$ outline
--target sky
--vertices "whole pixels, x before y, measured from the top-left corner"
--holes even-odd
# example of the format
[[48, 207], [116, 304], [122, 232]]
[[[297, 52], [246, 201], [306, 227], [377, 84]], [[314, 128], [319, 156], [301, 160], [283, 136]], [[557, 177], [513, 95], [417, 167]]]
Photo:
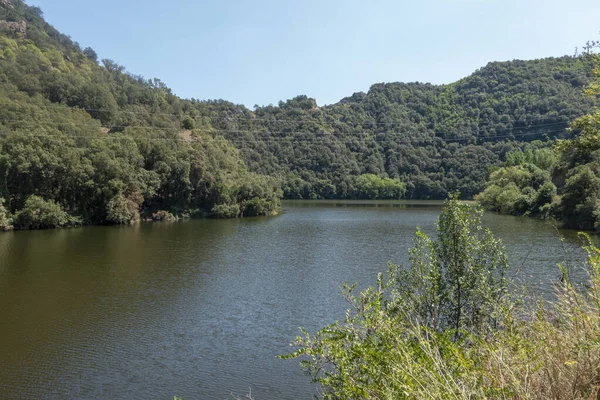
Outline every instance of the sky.
[[319, 105], [331, 104], [380, 82], [429, 82], [437, 84], [450, 83], [469, 75], [489, 62], [571, 55], [587, 41], [600, 39], [600, 0], [234, 0], [28, 0], [27, 4], [40, 6], [47, 21], [84, 47], [90, 46], [103, 58], [109, 58], [126, 67], [129, 72], [149, 78], [160, 78], [180, 97], [202, 99], [223, 99], [248, 106], [273, 104], [303, 94], [316, 99]]

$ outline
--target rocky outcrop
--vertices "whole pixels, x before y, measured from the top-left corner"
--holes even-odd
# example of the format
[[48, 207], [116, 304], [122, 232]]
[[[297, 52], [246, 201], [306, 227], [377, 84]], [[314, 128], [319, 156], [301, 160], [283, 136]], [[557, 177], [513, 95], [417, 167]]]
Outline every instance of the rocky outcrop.
[[[16, 22], [12, 22], [1, 20], [0, 21], [0, 29], [13, 31], [13, 32], [25, 35], [27, 31], [27, 23], [24, 21]], [[0, 2], [7, 1], [11, 1], [9, 0], [0, 0]]]

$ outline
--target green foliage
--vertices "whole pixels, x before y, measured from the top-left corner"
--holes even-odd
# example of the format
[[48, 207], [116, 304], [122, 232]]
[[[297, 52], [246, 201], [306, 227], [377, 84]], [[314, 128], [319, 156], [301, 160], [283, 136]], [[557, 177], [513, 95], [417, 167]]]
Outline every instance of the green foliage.
[[106, 221], [113, 224], [128, 224], [138, 221], [140, 216], [139, 211], [139, 203], [132, 199], [128, 198], [121, 194], [118, 194], [108, 201], [106, 208]]
[[24, 207], [15, 214], [15, 226], [24, 229], [37, 229], [60, 228], [79, 225], [81, 224], [81, 219], [70, 215], [61, 208], [58, 204], [51, 200], [47, 201], [37, 195], [31, 195], [25, 202]]
[[228, 205], [230, 204], [216, 204], [211, 211], [212, 215], [217, 218], [235, 218], [240, 216], [240, 208], [238, 204]]
[[83, 53], [87, 58], [96, 63], [98, 62], [98, 56], [97, 54], [92, 48], [88, 47], [83, 50]]
[[[533, 150], [528, 149], [524, 152], [512, 151], [506, 154], [506, 166], [491, 173], [486, 189], [475, 198], [487, 209], [509, 214], [537, 214], [563, 221], [566, 227], [600, 231], [600, 111], [596, 113], [585, 115], [574, 120], [569, 131], [578, 135], [570, 139], [557, 140], [554, 152], [544, 148]], [[600, 95], [598, 83], [600, 79], [600, 56], [589, 54], [588, 58], [596, 62], [594, 70], [595, 78], [585, 91], [591, 98]]]
[[[566, 226], [574, 228], [600, 231], [600, 110], [595, 113], [583, 116], [575, 120], [571, 125], [571, 131], [580, 132], [578, 136], [568, 140], [562, 140], [557, 143], [557, 147], [561, 155], [560, 161], [554, 172], [555, 179], [560, 197], [554, 210], [556, 217], [565, 221]], [[595, 80], [586, 88], [586, 94], [592, 97], [600, 96], [600, 55], [593, 55], [596, 65], [594, 70]]]
[[212, 215], [219, 218], [228, 218], [248, 216], [271, 215], [275, 214], [280, 206], [281, 191], [279, 183], [276, 179], [251, 173], [245, 173], [236, 178], [229, 176], [226, 180], [217, 182], [213, 185], [215, 204], [211, 211]]
[[4, 205], [5, 201], [4, 198], [0, 198], [0, 230], [7, 231], [12, 230], [13, 228], [13, 224], [12, 226], [13, 221], [10, 215], [10, 214]]
[[[590, 284], [577, 288], [567, 280], [557, 288], [556, 301], [534, 303], [528, 307], [506, 296], [506, 283], [501, 277], [491, 280], [506, 262], [501, 247], [488, 233], [479, 239], [480, 247], [488, 240], [490, 253], [483, 252], [469, 258], [469, 246], [477, 235], [467, 230], [477, 225], [478, 215], [474, 209], [450, 199], [440, 218], [437, 229], [445, 236], [433, 241], [419, 231], [411, 253], [411, 269], [400, 275], [393, 266], [387, 281], [380, 273], [376, 286], [354, 295], [355, 286], [344, 286], [344, 292], [351, 306], [343, 323], [335, 323], [325, 327], [313, 335], [304, 330], [295, 342], [296, 351], [282, 358], [302, 358], [301, 365], [319, 386], [319, 395], [324, 399], [549, 399], [570, 399], [587, 400], [597, 395], [600, 357], [600, 249], [590, 245], [586, 246], [589, 256]], [[458, 331], [452, 319], [458, 317], [454, 306], [443, 307], [444, 299], [452, 299], [458, 286], [455, 282], [472, 283], [463, 294], [471, 298], [471, 307], [461, 309], [467, 314]], [[465, 272], [462, 281], [456, 281], [453, 273], [445, 274], [436, 259], [446, 257], [449, 266], [462, 259], [486, 264], [479, 256], [497, 260], [470, 271], [456, 267], [455, 272]], [[480, 315], [471, 320], [470, 315]]]
[[600, 134], [598, 131], [598, 125], [600, 122], [600, 111], [593, 114], [583, 116], [575, 120], [571, 125], [571, 131], [579, 132], [578, 136], [570, 140], [562, 140], [557, 143], [558, 150], [568, 158], [575, 158], [584, 162], [590, 159], [593, 153], [600, 149]]
[[527, 149], [522, 142], [531, 142], [531, 158], [526, 161], [543, 169], [549, 168], [558, 158], [551, 148], [537, 150], [533, 142], [563, 137], [570, 120], [592, 110], [597, 101], [582, 96], [581, 88], [588, 82], [593, 62], [588, 56], [501, 63], [491, 63], [461, 81], [446, 86], [394, 83], [373, 85], [367, 93], [356, 93], [333, 105], [320, 107], [311, 99], [301, 96], [275, 106], [258, 107], [252, 112], [230, 104], [226, 115], [239, 115], [237, 119], [221, 120], [217, 126], [239, 148], [250, 169], [257, 172], [284, 176], [284, 196], [291, 198], [353, 198], [357, 190], [355, 177], [366, 174], [401, 180], [406, 186], [406, 198], [441, 199], [458, 189], [468, 199], [484, 189], [488, 168], [498, 165], [508, 152]]
[[215, 134], [209, 117], [200, 111], [210, 109], [213, 104], [179, 99], [159, 79], [149, 80], [127, 73], [123, 67], [108, 58], [98, 65], [96, 53], [88, 47], [84, 50], [46, 23], [38, 11], [19, 0], [15, 0], [12, 8], [0, 3], [0, 20], [27, 21], [27, 34], [22, 36], [0, 32], [0, 197], [7, 199], [6, 209], [13, 212], [22, 208], [29, 197], [35, 195], [54, 202], [68, 213], [81, 216], [84, 223], [128, 224], [139, 219], [141, 214], [150, 216], [158, 211], [179, 215], [187, 214], [208, 215], [216, 205], [223, 203], [239, 212], [217, 213], [222, 216], [268, 215], [276, 212], [281, 194], [279, 181], [249, 172], [239, 152], [220, 135]]
[[382, 178], [373, 174], [364, 174], [357, 177], [355, 185], [356, 189], [354, 197], [358, 199], [398, 199], [402, 198], [406, 191], [405, 185], [398, 179]]
[[515, 166], [503, 167], [491, 173], [487, 187], [483, 192], [476, 196], [476, 200], [488, 210], [500, 212], [505, 214], [524, 215], [541, 215], [546, 216], [548, 204], [552, 202], [553, 197], [556, 193], [556, 186], [552, 183], [550, 173], [539, 168], [533, 164], [524, 162]]
[[182, 128], [184, 129], [191, 130], [195, 128], [195, 124], [194, 120], [190, 117], [188, 115], [182, 122]]
[[163, 210], [160, 210], [152, 214], [152, 220], [155, 221], [161, 221], [170, 222], [175, 221], [179, 218], [167, 211]]
[[395, 299], [392, 307], [398, 308], [400, 314], [421, 325], [437, 331], [454, 331], [456, 335], [466, 331], [483, 331], [496, 321], [495, 310], [506, 294], [507, 283], [504, 276], [507, 265], [507, 259], [500, 241], [495, 239], [489, 230], [483, 230], [481, 226], [482, 211], [476, 206], [461, 202], [456, 195], [450, 197], [446, 202], [437, 223], [437, 240], [433, 241], [424, 233], [418, 229], [415, 241], [415, 247], [410, 250], [410, 268], [394, 274], [392, 288]]
[[[595, 64], [592, 73], [594, 79], [587, 86], [584, 91], [585, 94], [590, 97], [599, 96], [600, 94], [600, 54], [592, 53], [588, 55], [594, 60]], [[600, 42], [596, 41], [597, 42], [590, 42], [593, 48], [600, 49]]]
[[[591, 111], [598, 100], [582, 96], [581, 88], [589, 82], [594, 63], [590, 56], [551, 58], [542, 60], [492, 63], [454, 84], [440, 86], [416, 83], [375, 84], [367, 93], [356, 93], [331, 106], [319, 107], [314, 99], [303, 96], [252, 110], [224, 101], [183, 100], [177, 97], [162, 81], [134, 75], [113, 60], [105, 59], [99, 64], [94, 50], [80, 46], [45, 22], [39, 10], [17, 0], [9, 7], [0, 2], [0, 21], [27, 21], [26, 34], [4, 30], [0, 31], [0, 196], [4, 197], [11, 213], [21, 208], [28, 197], [34, 194], [55, 202], [72, 215], [81, 215], [85, 223], [126, 223], [162, 209], [176, 215], [250, 216], [274, 214], [281, 198], [441, 198], [457, 190], [468, 198], [484, 190], [488, 170], [498, 165], [508, 152], [523, 151], [523, 162], [545, 169], [555, 161], [551, 150], [542, 150], [534, 143], [543, 138], [561, 137], [566, 122]], [[520, 200], [511, 210], [524, 210], [544, 196], [531, 195]], [[530, 147], [513, 140], [531, 141]], [[521, 156], [509, 155], [506, 162]]]
[[563, 193], [561, 197], [561, 216], [568, 222], [569, 226], [590, 230], [596, 228], [600, 220], [597, 219], [597, 215], [600, 210], [600, 172], [598, 168], [600, 164], [594, 163], [593, 164], [579, 165], [568, 172], [564, 186], [561, 191]]
[[[546, 147], [532, 149], [531, 147], [527, 147], [525, 151], [520, 149], [508, 152], [505, 156], [505, 166], [519, 166], [527, 164], [531, 164], [543, 170], [551, 170], [556, 164], [558, 160], [558, 154], [554, 149]], [[540, 144], [544, 145], [541, 141]]]

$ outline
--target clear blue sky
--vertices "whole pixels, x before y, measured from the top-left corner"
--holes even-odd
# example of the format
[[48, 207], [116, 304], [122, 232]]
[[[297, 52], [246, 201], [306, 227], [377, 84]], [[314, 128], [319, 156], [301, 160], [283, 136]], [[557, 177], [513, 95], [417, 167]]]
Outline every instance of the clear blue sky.
[[600, 0], [594, 0], [227, 0], [27, 0], [28, 4], [41, 6], [47, 21], [82, 45], [94, 48], [101, 58], [111, 58], [132, 72], [150, 78], [159, 77], [181, 97], [204, 99], [223, 99], [250, 106], [272, 104], [302, 94], [315, 98], [320, 105], [333, 103], [358, 91], [365, 91], [376, 82], [411, 81], [450, 83], [468, 75], [491, 61], [537, 58], [573, 54], [575, 48], [592, 39], [600, 39]]

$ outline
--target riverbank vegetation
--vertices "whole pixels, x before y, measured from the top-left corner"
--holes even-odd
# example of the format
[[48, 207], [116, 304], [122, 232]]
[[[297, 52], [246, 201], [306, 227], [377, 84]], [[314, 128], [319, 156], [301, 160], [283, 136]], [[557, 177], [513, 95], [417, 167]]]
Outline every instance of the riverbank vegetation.
[[579, 285], [571, 282], [567, 269], [560, 267], [564, 277], [556, 283], [554, 300], [534, 300], [516, 295], [504, 277], [507, 263], [502, 244], [480, 226], [481, 211], [453, 197], [446, 202], [438, 221], [438, 236], [434, 239], [417, 230], [414, 247], [410, 252], [410, 264], [406, 270], [392, 265], [386, 279], [380, 275], [376, 286], [355, 294], [355, 286], [346, 286], [344, 292], [351, 306], [344, 321], [327, 326], [313, 335], [305, 331], [295, 342], [296, 351], [285, 358], [302, 357], [302, 365], [319, 385], [320, 397], [327, 399], [575, 399], [588, 400], [600, 396], [600, 250], [587, 243], [589, 282]]
[[[582, 95], [582, 88], [590, 83], [594, 59], [588, 54], [527, 61], [493, 62], [453, 84], [377, 83], [365, 93], [355, 93], [333, 105], [321, 106], [306, 95], [253, 109], [221, 100], [207, 101], [179, 99], [160, 79], [147, 79], [129, 72], [110, 58], [99, 60], [93, 48], [85, 48], [44, 21], [42, 11], [19, 0], [0, 1], [0, 195], [12, 221], [4, 229], [96, 223], [128, 223], [163, 211], [176, 217], [193, 216], [235, 217], [276, 213], [280, 198], [307, 199], [333, 198], [340, 199], [443, 199], [458, 189], [467, 199], [484, 190], [489, 169], [497, 168], [512, 153], [544, 141], [564, 138], [569, 122], [594, 110], [599, 99]], [[46, 222], [16, 218], [32, 195], [58, 207], [69, 216]], [[532, 187], [539, 196], [526, 187], [527, 197], [553, 195], [552, 186]], [[531, 204], [532, 213], [543, 212], [537, 203]], [[589, 176], [582, 166], [581, 180]], [[525, 210], [524, 204], [509, 209]]]
[[[538, 216], [562, 221], [566, 227], [577, 229], [600, 231], [600, 110], [573, 120], [570, 129], [572, 137], [545, 144], [538, 142], [538, 148], [527, 146], [522, 149], [508, 153], [502, 167], [493, 171], [488, 180], [486, 189], [475, 198], [487, 209], [508, 214]], [[600, 98], [600, 54], [590, 54], [589, 58], [595, 60], [594, 79], [585, 90], [586, 95], [595, 98]], [[599, 47], [598, 42], [592, 46]]]
[[239, 148], [250, 169], [262, 173], [280, 175], [284, 182], [284, 196], [291, 198], [352, 198], [356, 175], [371, 174], [401, 180], [406, 186], [406, 197], [416, 199], [445, 199], [449, 193], [459, 190], [465, 197], [470, 198], [484, 189], [489, 168], [500, 165], [508, 152], [520, 149], [524, 144], [537, 140], [545, 141], [564, 137], [569, 121], [592, 110], [598, 100], [583, 96], [582, 89], [590, 80], [593, 62], [586, 54], [575, 57], [550, 58], [541, 60], [491, 63], [456, 83], [441, 86], [418, 83], [383, 83], [373, 85], [367, 93], [356, 93], [335, 104], [321, 107], [310, 97], [299, 96], [274, 106], [257, 107], [252, 111], [239, 107], [238, 117], [219, 122], [216, 127]]
[[125, 72], [123, 68], [110, 60], [104, 60], [101, 67], [93, 50], [81, 48], [67, 36], [58, 32], [43, 20], [41, 11], [18, 0], [0, 2], [0, 37], [0, 196], [3, 200], [0, 223], [3, 229], [55, 228], [91, 223], [127, 224], [143, 218], [164, 220], [189, 215], [232, 217], [273, 214], [278, 209], [281, 196], [281, 185], [278, 179], [249, 171], [238, 151], [224, 138], [211, 132], [210, 126], [198, 114], [193, 102], [179, 99], [159, 80], [148, 81]]

